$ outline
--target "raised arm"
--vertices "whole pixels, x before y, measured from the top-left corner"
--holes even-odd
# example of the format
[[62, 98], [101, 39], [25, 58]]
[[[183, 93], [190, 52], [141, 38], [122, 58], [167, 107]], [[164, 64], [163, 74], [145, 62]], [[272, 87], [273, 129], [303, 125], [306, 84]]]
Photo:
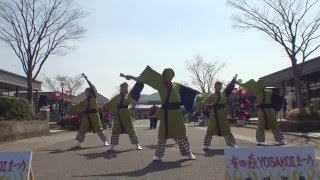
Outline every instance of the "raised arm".
[[102, 106], [102, 110], [104, 111], [108, 110], [112, 111], [117, 108], [118, 100], [118, 96], [113, 97], [109, 102], [108, 102]]
[[259, 92], [259, 89], [257, 85], [257, 83], [254, 79], [250, 79], [250, 80], [244, 83], [240, 82], [238, 82], [236, 83], [240, 85], [239, 86], [245, 87], [249, 89], [255, 93], [256, 94], [260, 93]]
[[201, 113], [202, 109], [204, 109], [207, 104], [211, 104], [211, 98], [207, 98], [212, 94], [210, 91], [209, 93], [201, 94], [197, 96], [195, 101], [194, 104], [195, 109], [196, 107], [196, 112]]
[[122, 73], [120, 73], [120, 77], [123, 77], [127, 79], [127, 80], [131, 80], [138, 81], [138, 78], [130, 75], [126, 75]]
[[83, 72], [82, 75], [84, 77], [88, 84], [91, 90], [92, 95], [95, 97], [97, 97], [97, 92], [96, 87], [90, 82], [92, 81], [89, 81], [87, 77]]
[[135, 101], [139, 101], [141, 93], [144, 87], [144, 84], [140, 82], [136, 82], [132, 89], [131, 90], [129, 94], [130, 94], [131, 98], [135, 100]]
[[193, 108], [195, 100], [197, 94], [199, 94], [199, 92], [198, 91], [193, 89], [189, 87], [184, 86], [180, 84], [179, 83], [180, 88], [179, 93], [180, 91], [180, 99], [182, 104], [188, 113], [189, 112], [193, 112]]
[[76, 104], [72, 104], [70, 103], [68, 104], [68, 108], [69, 110], [74, 112], [79, 113], [85, 110], [85, 108], [87, 104], [87, 100], [85, 99], [80, 102]]
[[237, 77], [237, 75], [235, 75], [232, 80], [227, 86], [225, 90], [224, 90], [227, 96], [229, 96], [233, 90], [235, 86]]
[[146, 84], [157, 90], [158, 90], [164, 87], [164, 81], [162, 75], [155, 71], [149, 66], [147, 66], [143, 72], [137, 77], [136, 77], [129, 75], [125, 75], [121, 73], [120, 75], [121, 77], [125, 77], [128, 80], [133, 80], [141, 83]]

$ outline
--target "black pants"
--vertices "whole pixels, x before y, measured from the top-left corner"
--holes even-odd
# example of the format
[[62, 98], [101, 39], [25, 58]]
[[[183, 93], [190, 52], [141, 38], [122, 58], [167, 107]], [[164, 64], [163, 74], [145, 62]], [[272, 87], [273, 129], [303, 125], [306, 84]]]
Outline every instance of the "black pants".
[[150, 118], [150, 129], [156, 129], [157, 125], [157, 118]]

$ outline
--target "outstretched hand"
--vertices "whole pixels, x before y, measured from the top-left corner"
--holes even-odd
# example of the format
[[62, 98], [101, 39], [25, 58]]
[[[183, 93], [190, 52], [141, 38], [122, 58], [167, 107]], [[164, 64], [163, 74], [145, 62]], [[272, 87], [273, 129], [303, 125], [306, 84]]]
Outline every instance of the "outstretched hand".
[[243, 85], [242, 80], [243, 79], [239, 79], [236, 81], [236, 85], [237, 83], [240, 87], [241, 86]]
[[80, 74], [86, 79], [87, 79], [87, 77], [84, 73]]
[[233, 78], [233, 79], [237, 79], [238, 74], [236, 74]]
[[134, 77], [130, 75], [125, 75], [121, 73], [120, 72], [120, 77], [123, 77], [127, 79], [128, 80], [134, 79]]

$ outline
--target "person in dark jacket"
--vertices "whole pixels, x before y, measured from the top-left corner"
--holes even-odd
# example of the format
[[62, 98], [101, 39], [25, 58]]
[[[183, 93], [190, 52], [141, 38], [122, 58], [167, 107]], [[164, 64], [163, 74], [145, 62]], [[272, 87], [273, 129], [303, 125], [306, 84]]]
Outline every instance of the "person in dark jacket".
[[156, 108], [158, 107], [154, 104], [149, 110], [150, 125], [150, 129], [156, 129], [157, 127], [157, 119], [158, 121], [157, 117], [153, 116], [156, 112], [158, 108]]

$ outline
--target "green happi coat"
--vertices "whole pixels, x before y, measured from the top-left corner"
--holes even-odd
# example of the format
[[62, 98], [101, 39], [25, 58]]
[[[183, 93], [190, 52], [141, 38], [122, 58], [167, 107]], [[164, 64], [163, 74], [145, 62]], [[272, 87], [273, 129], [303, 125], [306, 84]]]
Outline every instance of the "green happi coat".
[[82, 133], [86, 133], [91, 131], [94, 133], [98, 132], [103, 130], [100, 119], [99, 115], [96, 111], [95, 113], [91, 112], [87, 113], [89, 111], [87, 110], [92, 111], [97, 110], [97, 102], [96, 97], [92, 96], [90, 96], [88, 97], [79, 103], [71, 106], [71, 111], [73, 111], [81, 114], [81, 124], [79, 132]]
[[130, 110], [127, 108], [118, 108], [119, 105], [127, 106], [131, 104], [133, 100], [130, 94], [125, 95], [121, 104], [121, 94], [117, 95], [102, 107], [105, 109], [111, 110], [114, 116], [112, 131], [112, 135], [118, 135], [123, 134], [134, 135], [135, 133], [133, 125], [133, 121]]
[[[276, 130], [280, 130], [279, 123], [278, 125], [276, 114], [274, 109], [272, 108], [263, 108], [265, 109], [258, 108], [258, 113], [257, 111], [258, 117], [259, 128], [264, 129], [269, 130], [267, 129]], [[272, 90], [266, 89], [262, 90], [260, 90], [266, 87], [261, 88], [261, 84], [260, 84], [252, 79], [247, 82], [241, 85], [250, 89], [255, 95], [257, 99], [257, 103], [260, 104], [272, 104]], [[265, 98], [264, 96], [265, 93]]]
[[[155, 115], [160, 121], [160, 124], [158, 134], [158, 139], [163, 140], [172, 138], [175, 139], [186, 139], [186, 129], [184, 120], [183, 109], [171, 109], [167, 110], [168, 114], [167, 121], [165, 115], [165, 111], [163, 108], [159, 108]], [[168, 94], [167, 86], [165, 83], [163, 75], [160, 74], [152, 69], [152, 68], [148, 66], [140, 75], [136, 80], [139, 82], [146, 84], [157, 90], [159, 92], [162, 104], [169, 103], [177, 103], [177, 104], [181, 103], [180, 93], [182, 88], [187, 88], [180, 84], [173, 82], [172, 85], [171, 93], [169, 97], [167, 103], [166, 101]], [[194, 95], [190, 95], [190, 97], [193, 96], [192, 103], [197, 92], [195, 90]], [[191, 108], [192, 110], [192, 105]]]
[[[222, 136], [230, 136], [232, 135], [229, 123], [227, 116], [227, 112], [226, 107], [222, 108], [218, 108], [216, 114], [217, 112], [217, 119], [213, 108], [211, 108], [210, 118], [208, 127], [207, 132], [207, 136], [215, 136], [213, 135]], [[224, 91], [219, 94], [221, 94], [220, 99], [217, 93], [213, 93], [208, 97], [204, 100], [204, 105], [210, 105], [211, 107], [215, 105], [221, 106], [222, 105], [226, 106], [227, 100], [227, 95], [225, 91]]]
[[203, 103], [205, 99], [211, 95], [212, 94], [210, 91], [209, 93], [201, 94], [202, 95], [197, 95], [197, 96], [194, 103], [194, 111], [199, 114], [199, 115], [203, 113], [204, 107]]

